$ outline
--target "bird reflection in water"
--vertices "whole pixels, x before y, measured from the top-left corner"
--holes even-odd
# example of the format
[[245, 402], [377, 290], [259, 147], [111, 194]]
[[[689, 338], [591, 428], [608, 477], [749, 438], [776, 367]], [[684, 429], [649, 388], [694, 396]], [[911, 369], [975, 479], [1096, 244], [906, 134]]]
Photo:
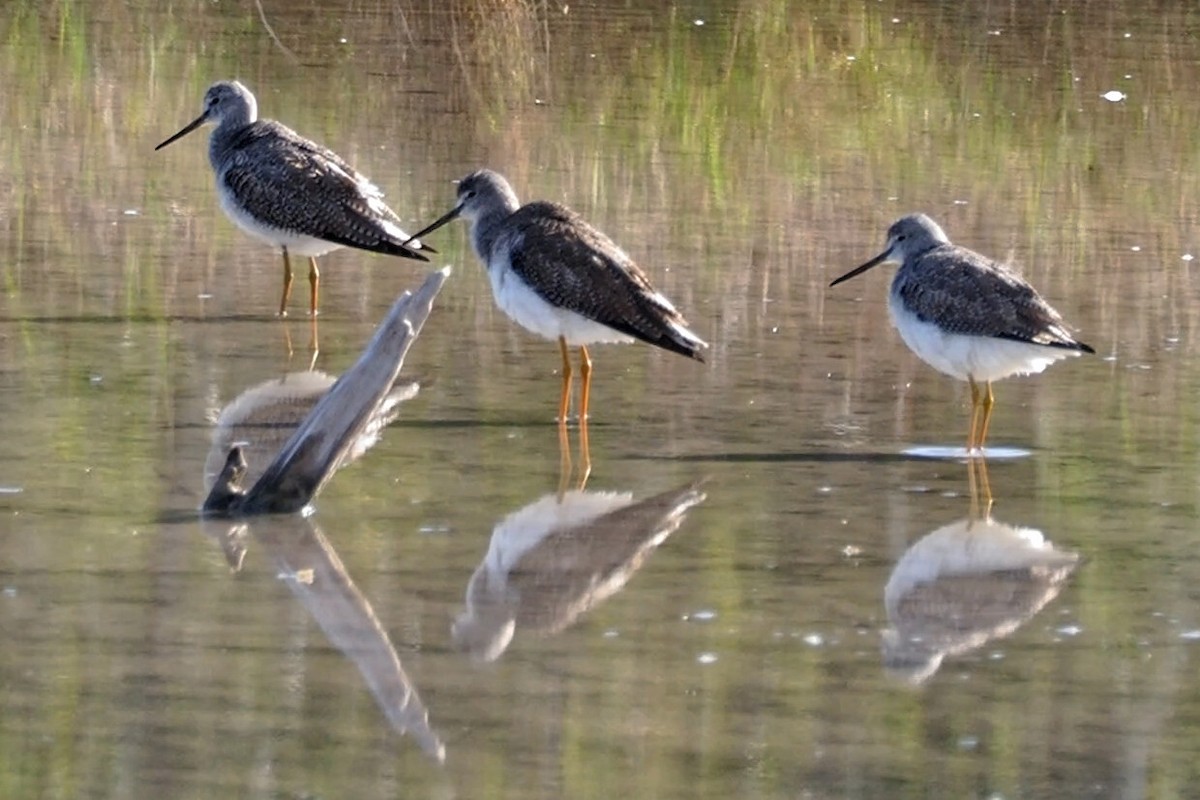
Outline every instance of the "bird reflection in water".
[[968, 486], [970, 501], [970, 509], [969, 513], [972, 518], [989, 518], [994, 502], [987, 467], [986, 458], [981, 454], [975, 458], [969, 454], [966, 461], [968, 472]]
[[[580, 420], [578, 431], [579, 447], [578, 470], [571, 454], [570, 436], [566, 425], [558, 425], [558, 438], [560, 457], [558, 495], [561, 499], [572, 485], [579, 492], [584, 491], [592, 469], [587, 418]], [[577, 480], [572, 484], [572, 479], [577, 476]]]
[[494, 661], [506, 651], [517, 629], [550, 636], [564, 630], [582, 615], [621, 590], [647, 557], [679, 527], [690, 509], [707, 499], [697, 482], [634, 503], [632, 493], [572, 490], [546, 495], [502, 519], [494, 528], [488, 551], [470, 579], [465, 594], [466, 607], [451, 626], [454, 644], [481, 661]]
[[[971, 515], [932, 531], [911, 546], [895, 565], [883, 593], [889, 627], [883, 634], [883, 662], [889, 674], [916, 686], [934, 675], [946, 657], [965, 654], [1015, 632], [1057, 596], [1080, 561], [1077, 553], [1056, 549], [1040, 531], [1009, 525], [995, 520], [987, 512], [977, 515], [974, 496]], [[986, 471], [972, 482], [987, 480]], [[990, 491], [985, 503], [990, 512]]]

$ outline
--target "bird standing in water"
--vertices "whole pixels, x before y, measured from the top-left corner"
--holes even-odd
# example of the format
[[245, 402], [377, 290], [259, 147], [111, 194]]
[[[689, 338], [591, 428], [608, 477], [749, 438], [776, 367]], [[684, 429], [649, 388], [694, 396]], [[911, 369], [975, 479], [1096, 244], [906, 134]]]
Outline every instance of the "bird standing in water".
[[415, 235], [423, 236], [460, 216], [470, 222], [472, 246], [488, 272], [496, 303], [507, 315], [529, 331], [559, 343], [563, 366], [558, 421], [565, 424], [569, 410], [572, 372], [568, 347], [579, 346], [581, 388], [579, 416], [582, 425], [588, 418], [592, 364], [587, 345], [640, 340], [702, 362], [706, 343], [686, 327], [686, 321], [668, 300], [655, 290], [638, 266], [613, 241], [565, 206], [549, 202], [532, 202], [522, 206], [508, 182], [494, 171], [483, 169], [466, 176], [458, 185], [456, 205], [447, 213]]
[[258, 119], [256, 98], [238, 81], [219, 81], [208, 88], [201, 115], [155, 148], [161, 149], [206, 123], [216, 124], [209, 143], [209, 158], [215, 174], [220, 205], [225, 214], [246, 233], [281, 249], [283, 260], [283, 290], [278, 314], [285, 317], [292, 283], [290, 253], [309, 257], [310, 311], [314, 317], [318, 311], [319, 273], [315, 257], [344, 246], [424, 261], [428, 260], [419, 250], [434, 252], [400, 229], [398, 216], [384, 203], [381, 191], [336, 154], [275, 121]]
[[889, 260], [901, 264], [890, 286], [889, 307], [893, 322], [907, 346], [921, 359], [940, 372], [968, 382], [971, 392], [972, 410], [967, 446], [968, 455], [983, 453], [994, 403], [991, 382], [1016, 374], [1038, 373], [1060, 359], [1096, 351], [1073, 337], [1060, 316], [1031, 285], [1005, 265], [966, 248], [952, 244], [940, 226], [924, 213], [901, 217], [888, 230], [886, 247], [879, 255], [831, 282], [831, 288]]

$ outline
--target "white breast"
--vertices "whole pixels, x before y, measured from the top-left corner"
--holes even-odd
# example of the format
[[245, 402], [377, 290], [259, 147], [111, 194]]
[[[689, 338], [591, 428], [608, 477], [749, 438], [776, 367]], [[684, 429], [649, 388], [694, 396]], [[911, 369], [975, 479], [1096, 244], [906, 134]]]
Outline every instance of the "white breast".
[[992, 337], [950, 333], [931, 322], [922, 321], [917, 315], [907, 309], [899, 297], [893, 293], [889, 295], [889, 309], [895, 326], [906, 345], [922, 360], [939, 371], [960, 380], [995, 381], [1012, 375], [1037, 373], [1059, 360], [1078, 355], [1078, 351]]

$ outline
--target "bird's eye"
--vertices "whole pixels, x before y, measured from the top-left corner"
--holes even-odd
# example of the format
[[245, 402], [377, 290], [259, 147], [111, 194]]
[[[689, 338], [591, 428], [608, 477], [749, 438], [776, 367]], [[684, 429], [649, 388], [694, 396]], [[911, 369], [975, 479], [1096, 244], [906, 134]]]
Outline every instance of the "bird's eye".
[[907, 238], [905, 234], [898, 234], [896, 238], [897, 243], [898, 242], [903, 241]]

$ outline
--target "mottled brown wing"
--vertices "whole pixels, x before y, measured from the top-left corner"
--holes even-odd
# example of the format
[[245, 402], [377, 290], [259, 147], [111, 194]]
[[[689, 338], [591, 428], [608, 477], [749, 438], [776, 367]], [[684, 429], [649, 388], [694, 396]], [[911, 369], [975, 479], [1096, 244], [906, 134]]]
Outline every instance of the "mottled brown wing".
[[1009, 268], [968, 249], [944, 244], [924, 254], [901, 274], [895, 290], [906, 307], [924, 321], [933, 322], [946, 331], [959, 334], [1001, 338], [1069, 349], [1091, 349], [1076, 340], [1066, 328], [1060, 315], [1039, 295], [1035, 289]]
[[[400, 229], [398, 218], [382, 199], [382, 193], [367, 179], [333, 152], [302, 137], [279, 123], [266, 122], [248, 127], [230, 146], [234, 153], [223, 173], [224, 182], [246, 211], [263, 222], [285, 230], [301, 231], [310, 236], [347, 246], [394, 253], [426, 260], [416, 252], [399, 246], [407, 238]], [[382, 223], [394, 226], [394, 232], [386, 231]]]
[[616, 330], [647, 342], [688, 354], [693, 353], [672, 346], [668, 321], [683, 325], [683, 319], [669, 302], [659, 295], [635, 263], [613, 241], [568, 209], [553, 203], [530, 203], [516, 212], [506, 234], [508, 241], [497, 243], [497, 249], [509, 249], [512, 270], [548, 302]]

